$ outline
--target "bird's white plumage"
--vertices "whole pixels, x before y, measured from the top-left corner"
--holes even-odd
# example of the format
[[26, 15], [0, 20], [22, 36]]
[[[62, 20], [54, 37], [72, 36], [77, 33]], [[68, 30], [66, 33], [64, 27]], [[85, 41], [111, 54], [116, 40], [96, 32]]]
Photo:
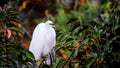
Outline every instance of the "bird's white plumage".
[[35, 60], [40, 60], [41, 58], [42, 53], [43, 55], [47, 55], [55, 45], [56, 43], [56, 35], [55, 30], [51, 27], [53, 26], [49, 24], [52, 24], [52, 21], [48, 21], [45, 23], [41, 23], [37, 25], [33, 32], [33, 34], [29, 49], [33, 54], [35, 58]]

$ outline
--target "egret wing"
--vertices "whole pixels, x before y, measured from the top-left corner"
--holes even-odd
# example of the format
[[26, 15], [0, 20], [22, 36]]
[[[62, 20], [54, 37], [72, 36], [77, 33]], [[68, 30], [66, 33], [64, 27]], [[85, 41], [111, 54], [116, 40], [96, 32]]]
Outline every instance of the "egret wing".
[[29, 50], [34, 54], [35, 60], [40, 60], [41, 58], [41, 54], [44, 46], [45, 40], [45, 24], [43, 23], [39, 24], [38, 24], [36, 28], [34, 30], [32, 38], [30, 45]]
[[45, 40], [45, 44], [43, 52], [44, 55], [48, 54], [55, 45], [56, 43], [56, 35], [55, 31], [52, 27], [48, 29], [46, 29]]
[[55, 52], [53, 48], [55, 46], [56, 42], [56, 35], [55, 31], [51, 26], [48, 30], [48, 28], [46, 29], [45, 38], [45, 42], [46, 42], [44, 47], [43, 52], [44, 55], [48, 55], [50, 59], [47, 59], [45, 62], [48, 64], [52, 64], [52, 62], [54, 62], [56, 58], [55, 56]]

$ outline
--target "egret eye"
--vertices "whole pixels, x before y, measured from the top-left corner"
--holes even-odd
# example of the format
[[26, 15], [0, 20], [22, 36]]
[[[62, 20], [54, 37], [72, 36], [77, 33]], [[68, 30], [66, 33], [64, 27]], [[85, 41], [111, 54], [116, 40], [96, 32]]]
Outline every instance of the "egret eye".
[[51, 25], [55, 25], [53, 23], [49, 23]]

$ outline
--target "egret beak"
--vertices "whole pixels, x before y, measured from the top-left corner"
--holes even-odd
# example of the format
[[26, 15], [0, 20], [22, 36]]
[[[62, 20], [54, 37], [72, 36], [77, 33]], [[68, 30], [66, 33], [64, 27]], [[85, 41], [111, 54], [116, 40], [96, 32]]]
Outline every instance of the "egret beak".
[[52, 24], [52, 26], [54, 29], [57, 25], [58, 24]]

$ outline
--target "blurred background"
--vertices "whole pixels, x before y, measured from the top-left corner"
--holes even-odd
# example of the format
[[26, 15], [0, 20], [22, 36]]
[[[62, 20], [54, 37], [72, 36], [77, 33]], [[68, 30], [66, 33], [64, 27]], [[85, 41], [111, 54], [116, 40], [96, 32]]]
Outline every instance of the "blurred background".
[[[111, 68], [120, 67], [120, 30], [120, 1], [118, 0], [0, 0], [0, 52], [0, 67], [11, 67], [15, 68], [24, 67], [30, 67], [34, 68], [36, 65], [33, 54], [30, 52], [28, 50], [32, 35], [32, 33], [36, 25], [42, 22], [44, 22], [48, 20], [52, 20], [57, 26], [55, 28], [57, 36], [56, 38], [57, 42], [56, 47], [54, 47], [56, 52], [56, 62], [53, 62], [52, 65], [46, 65], [41, 62], [43, 61], [38, 62], [39, 67], [61, 68], [77, 68], [81, 67], [94, 68]], [[43, 60], [46, 58], [42, 58]]]

